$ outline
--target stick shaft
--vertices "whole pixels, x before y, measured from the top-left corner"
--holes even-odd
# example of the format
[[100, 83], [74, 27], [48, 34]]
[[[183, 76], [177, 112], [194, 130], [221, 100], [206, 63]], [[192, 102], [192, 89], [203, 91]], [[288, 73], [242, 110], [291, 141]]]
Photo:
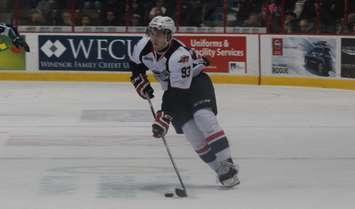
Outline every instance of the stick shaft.
[[[181, 186], [185, 192], [186, 194], [186, 188], [184, 184], [178, 169], [171, 153], [168, 145], [166, 140], [164, 136], [161, 137], [161, 138], [163, 142], [167, 152], [170, 160], [174, 168], [176, 174], [179, 180]], [[150, 107], [150, 109], [152, 113], [154, 118], [156, 117], [155, 115], [155, 111], [152, 103], [150, 99], [149, 98], [147, 99]]]

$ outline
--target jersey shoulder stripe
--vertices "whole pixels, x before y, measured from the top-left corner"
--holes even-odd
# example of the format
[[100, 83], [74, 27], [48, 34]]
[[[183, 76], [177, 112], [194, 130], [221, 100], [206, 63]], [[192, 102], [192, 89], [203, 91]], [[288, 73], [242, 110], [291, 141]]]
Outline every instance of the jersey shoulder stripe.
[[133, 52], [131, 58], [131, 59], [134, 63], [138, 64], [142, 63], [142, 56], [149, 53], [153, 50], [153, 47], [151, 42], [149, 38], [147, 37], [143, 37], [142, 39], [138, 41], [138, 42], [134, 47]]
[[176, 39], [173, 39], [171, 43], [171, 45], [166, 54], [165, 55], [166, 59], [167, 57], [167, 64], [169, 63], [170, 59], [170, 57], [174, 55], [178, 52], [178, 53], [180, 52], [181, 54], [181, 50], [186, 51], [182, 49], [186, 49], [187, 54], [189, 49], [189, 48], [186, 47], [183, 43]]

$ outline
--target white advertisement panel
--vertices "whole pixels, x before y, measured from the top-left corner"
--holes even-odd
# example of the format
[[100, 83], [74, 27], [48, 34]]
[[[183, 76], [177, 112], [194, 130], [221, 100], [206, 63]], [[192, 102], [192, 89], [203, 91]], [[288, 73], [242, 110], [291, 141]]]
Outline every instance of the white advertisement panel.
[[332, 78], [339, 77], [340, 73], [340, 61], [339, 50], [340, 46], [339, 41], [339, 37], [333, 36], [303, 36], [299, 35], [295, 36], [266, 35], [261, 38], [262, 45], [261, 49], [262, 71], [262, 75], [277, 76], [304, 77], [325, 77]]

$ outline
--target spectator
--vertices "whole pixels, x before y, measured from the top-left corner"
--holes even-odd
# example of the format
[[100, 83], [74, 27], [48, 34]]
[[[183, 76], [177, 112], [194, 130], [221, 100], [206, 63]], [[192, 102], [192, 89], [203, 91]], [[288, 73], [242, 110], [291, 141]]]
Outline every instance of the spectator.
[[158, 9], [154, 10], [154, 13], [150, 13], [149, 16], [150, 21], [151, 19], [157, 16], [163, 16], [163, 11], [161, 9]]
[[224, 8], [222, 2], [218, 1], [219, 0], [215, 0], [213, 1], [208, 1], [208, 3], [206, 4], [204, 4], [203, 15], [203, 23], [200, 25], [203, 26], [214, 27], [219, 26], [223, 26], [224, 16]]
[[105, 0], [107, 1], [103, 1], [105, 2], [102, 6], [102, 8], [106, 11], [110, 11], [108, 10], [112, 11], [117, 10], [119, 8], [123, 8], [123, 7], [125, 3], [124, 1], [120, 0], [121, 1], [115, 0]]
[[41, 0], [22, 0], [19, 2], [21, 6], [21, 8], [26, 9], [34, 9], [36, 8], [38, 4]]
[[73, 21], [71, 20], [73, 20], [70, 12], [68, 11], [64, 11], [62, 14], [62, 20], [61, 25], [66, 26], [70, 26], [74, 25]]
[[60, 25], [61, 23], [61, 11], [57, 9], [53, 9], [48, 15], [47, 17], [47, 21], [49, 25]]
[[93, 9], [93, 3], [94, 2], [88, 0], [84, 1], [82, 5], [82, 9], [90, 9], [88, 10]]
[[82, 15], [80, 21], [80, 25], [83, 26], [90, 26], [92, 23], [91, 19], [89, 15]]
[[336, 4], [335, 0], [324, 0], [320, 1], [320, 17], [321, 29], [320, 27], [321, 32], [330, 33], [334, 33], [336, 30], [336, 23], [337, 19], [336, 14], [335, 8], [336, 10]]
[[275, 0], [269, 0], [263, 5], [262, 10], [262, 15], [263, 19], [266, 24], [269, 31], [269, 32], [273, 33], [277, 33], [280, 32], [281, 14], [279, 2]]
[[291, 33], [295, 33], [299, 31], [298, 28], [297, 15], [293, 12], [287, 12], [285, 13], [284, 28], [284, 32], [289, 34]]
[[237, 19], [237, 12], [235, 8], [229, 8], [227, 11], [227, 26], [231, 26], [233, 27], [238, 25], [239, 26], [240, 24]]
[[115, 26], [120, 25], [119, 20], [117, 18], [116, 14], [112, 11], [108, 10], [110, 11], [106, 11], [105, 16], [105, 18], [102, 24], [102, 25], [107, 26]]
[[[68, 7], [72, 4], [70, 0], [59, 0], [61, 1], [55, 0], [17, 0], [19, 7], [19, 8], [23, 9], [19, 14], [24, 16], [21, 18], [25, 18], [25, 20], [21, 19], [19, 23], [22, 24], [29, 24], [29, 22], [32, 22], [31, 17], [32, 15], [34, 19], [44, 19], [38, 22], [46, 22], [41, 24], [52, 25], [59, 25], [63, 24], [62, 15], [63, 10]], [[35, 14], [33, 14], [34, 10], [36, 10], [41, 15]], [[43, 17], [38, 17], [38, 16], [42, 16]]]
[[[131, 0], [130, 4], [127, 4], [125, 10], [125, 24], [131, 26], [133, 25], [131, 24], [135, 24], [143, 25], [142, 19], [143, 19], [145, 13], [142, 11], [144, 11], [141, 6], [143, 4], [139, 4], [137, 0]], [[138, 25], [134, 25], [136, 26]]]
[[105, 14], [107, 14], [107, 10], [108, 11], [112, 11], [115, 14], [117, 21], [123, 24], [122, 22], [123, 22], [125, 14], [126, 1], [118, 0], [106, 0], [104, 4], [102, 6], [102, 10], [105, 11], [106, 11]]
[[257, 13], [251, 13], [248, 18], [248, 19], [244, 21], [243, 26], [246, 27], [261, 27], [262, 25], [260, 15]]
[[237, 13], [237, 21], [241, 24], [245, 22], [249, 17], [252, 12], [257, 12], [255, 11], [257, 7], [256, 5], [256, 1], [254, 0], [238, 0], [237, 3], [237, 9], [236, 7]]
[[45, 20], [41, 12], [40, 12], [36, 10], [32, 10], [32, 12], [30, 14], [30, 18], [28, 24], [31, 25], [39, 26], [40, 25], [45, 25]]
[[43, 18], [45, 18], [47, 24], [50, 25], [60, 25], [62, 21], [62, 10], [66, 3], [66, 1], [60, 3], [59, 4], [57, 0], [40, 0], [36, 6], [36, 10], [37, 10], [42, 14]]
[[296, 14], [297, 18], [300, 18], [302, 12], [304, 7], [304, 1], [306, 0], [297, 0], [295, 4], [295, 6], [293, 10], [292, 11]]
[[[179, 0], [181, 9], [177, 10], [177, 1], [173, 0], [156, 0], [152, 1], [138, 0], [74, 0], [16, 0], [21, 9], [18, 13], [24, 17], [19, 16], [18, 24], [49, 25], [65, 25], [69, 26], [75, 23], [82, 26], [82, 21], [81, 16], [88, 16], [88, 22], [87, 17], [83, 17], [85, 24], [96, 25], [103, 25], [107, 26], [112, 25], [143, 25], [153, 17], [159, 15], [175, 16], [175, 12], [180, 11], [180, 15], [178, 19], [181, 26], [209, 26], [213, 27], [218, 26], [223, 26], [224, 22], [225, 9], [224, 2], [227, 2], [227, 26], [245, 26], [250, 27], [267, 26], [269, 32], [274, 33], [281, 32], [280, 25], [283, 25], [284, 32], [289, 33], [312, 31], [318, 31], [330, 33], [339, 32], [348, 32], [353, 31], [353, 11], [355, 7], [355, 0], [231, 0], [226, 1], [220, 0]], [[0, 8], [0, 16], [11, 21], [13, 10], [5, 10]], [[75, 14], [70, 14], [71, 5], [75, 6]], [[10, 5], [10, 2], [15, 0], [4, 0], [9, 3], [0, 4], [1, 5]], [[348, 10], [345, 12], [345, 2], [347, 1]], [[348, 18], [343, 16], [349, 14]], [[300, 26], [303, 27], [301, 31]]]
[[294, 11], [296, 7], [296, 4], [297, 0], [286, 0], [284, 3], [284, 11]]
[[141, 15], [137, 14], [133, 14], [130, 22], [130, 26], [140, 26], [142, 25], [141, 20]]
[[102, 17], [103, 17], [103, 2], [100, 0], [79, 0], [77, 5], [76, 6], [76, 14], [82, 14], [77, 16], [81, 17], [80, 18], [79, 21], [79, 25], [83, 25], [83, 21], [87, 24], [92, 25], [96, 25], [98, 26], [103, 24], [102, 22], [104, 21]]
[[182, 9], [180, 19], [181, 17], [181, 24], [185, 26], [195, 26], [197, 27], [201, 25], [202, 21], [202, 12], [203, 8], [201, 0], [184, 0], [186, 1], [182, 1], [181, 8]]
[[316, 12], [316, 4], [315, 0], [305, 0], [305, 2], [304, 2], [302, 11], [299, 17], [301, 19], [313, 19], [317, 17]]
[[49, 17], [50, 15], [53, 11], [53, 10], [58, 8], [57, 5], [57, 1], [55, 0], [41, 0], [38, 4], [36, 8], [38, 10], [46, 17]]
[[316, 29], [314, 21], [310, 19], [301, 19], [299, 23], [300, 32], [303, 33], [316, 33]]
[[94, 9], [97, 10], [102, 10], [102, 8], [103, 6], [101, 1], [95, 1], [94, 4]]
[[353, 33], [355, 32], [355, 13], [352, 13], [348, 15], [348, 25], [347, 29], [348, 27], [348, 32]]
[[167, 12], [167, 8], [164, 5], [164, 1], [162, 0], [156, 0], [155, 5], [150, 11], [149, 14], [149, 19], [150, 21], [153, 17], [161, 15], [161, 16], [165, 16]]

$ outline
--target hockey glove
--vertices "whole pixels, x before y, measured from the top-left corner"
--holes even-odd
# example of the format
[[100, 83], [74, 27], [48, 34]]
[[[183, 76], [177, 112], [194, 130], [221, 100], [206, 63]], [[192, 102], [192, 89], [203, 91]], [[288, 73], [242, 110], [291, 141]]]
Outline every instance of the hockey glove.
[[153, 137], [158, 138], [160, 138], [166, 135], [167, 134], [170, 123], [172, 120], [172, 116], [171, 116], [167, 113], [164, 112], [160, 110], [156, 113], [155, 118], [155, 120], [152, 126]]
[[210, 65], [210, 63], [208, 59], [206, 58], [208, 57], [203, 56], [201, 57], [200, 57], [194, 60], [193, 64], [195, 65], [199, 65], [201, 64], [205, 66], [206, 67]]
[[201, 56], [197, 55], [197, 54], [194, 50], [190, 49], [190, 51], [189, 51], [193, 60], [193, 64], [196, 65], [202, 64], [203, 65], [206, 67], [210, 65], [210, 62], [206, 56]]
[[202, 55], [203, 65], [207, 66], [206, 67], [210, 65], [210, 62], [207, 57], [203, 56]]
[[146, 75], [140, 74], [136, 75], [138, 76], [133, 77], [133, 76], [130, 78], [131, 82], [134, 86], [139, 96], [140, 96], [144, 99], [150, 99], [154, 97], [153, 92], [154, 94], [154, 90], [151, 86], [149, 80], [148, 80]]
[[29, 46], [28, 45], [25, 40], [22, 37], [18, 36], [12, 41], [13, 43], [16, 47], [17, 48], [22, 48], [27, 52], [31, 51], [30, 50]]
[[22, 48], [27, 52], [31, 51], [28, 45], [24, 39], [24, 38], [21, 37], [17, 30], [13, 25], [7, 24], [5, 25], [10, 29], [8, 35], [8, 36], [12, 41], [13, 45], [17, 48]]

